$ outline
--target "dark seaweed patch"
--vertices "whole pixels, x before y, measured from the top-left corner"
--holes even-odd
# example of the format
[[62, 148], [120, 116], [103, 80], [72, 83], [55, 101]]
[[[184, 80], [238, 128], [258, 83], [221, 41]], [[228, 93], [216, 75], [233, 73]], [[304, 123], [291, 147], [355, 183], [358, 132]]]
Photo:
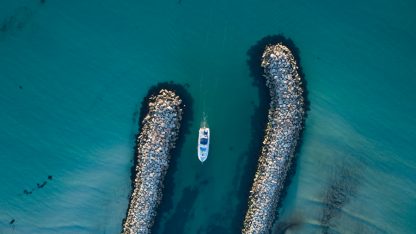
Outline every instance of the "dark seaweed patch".
[[47, 183], [47, 181], [44, 181], [44, 182], [40, 184], [38, 182], [37, 185], [38, 190], [39, 188], [43, 188]]
[[357, 193], [357, 189], [359, 184], [357, 177], [359, 167], [350, 163], [343, 163], [342, 166], [336, 167], [332, 177], [325, 192], [323, 200], [323, 205], [324, 205], [320, 221], [322, 229], [322, 233], [329, 233], [330, 228], [334, 226], [332, 222], [335, 219], [339, 217], [341, 213], [344, 206], [350, 202], [351, 198]]
[[15, 226], [16, 219], [15, 221], [15, 219], [11, 217], [12, 218], [9, 222], [9, 226], [12, 230], [12, 232], [14, 232]]
[[25, 195], [29, 195], [32, 194], [33, 191], [29, 191], [26, 189], [25, 188], [23, 192]]
[[7, 33], [22, 30], [29, 22], [32, 17], [33, 13], [33, 12], [30, 8], [26, 7], [20, 7], [16, 9], [12, 15], [3, 19], [0, 24], [0, 32], [3, 33]]
[[[44, 181], [40, 183], [36, 183], [36, 187], [35, 187], [31, 189], [24, 189], [23, 192], [24, 195], [30, 195], [34, 192], [39, 189], [41, 189], [45, 187], [47, 183], [47, 181]], [[48, 180], [52, 180], [52, 175], [48, 175]]]

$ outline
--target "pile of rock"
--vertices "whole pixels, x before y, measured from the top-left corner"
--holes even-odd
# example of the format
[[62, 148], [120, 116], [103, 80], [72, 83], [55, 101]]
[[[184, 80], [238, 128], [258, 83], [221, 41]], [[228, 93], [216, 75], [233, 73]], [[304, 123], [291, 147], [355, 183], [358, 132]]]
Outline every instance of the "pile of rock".
[[123, 233], [128, 234], [149, 233], [154, 221], [156, 214], [156, 210], [160, 202], [162, 195], [163, 180], [168, 169], [171, 150], [175, 147], [175, 143], [178, 136], [182, 114], [181, 105], [182, 101], [174, 92], [162, 89], [159, 94], [150, 98], [149, 103], [149, 111], [142, 123], [141, 131], [137, 141], [137, 154], [136, 177], [134, 181], [134, 189], [131, 196], [127, 217], [123, 225]]
[[266, 83], [270, 90], [271, 101], [268, 116], [268, 121], [258, 166], [250, 194], [248, 210], [245, 217], [243, 229], [243, 233], [267, 233], [270, 231], [276, 211], [276, 207], [282, 190], [291, 161], [294, 155], [300, 132], [303, 127], [303, 122], [305, 111], [301, 78], [298, 73], [298, 68], [295, 60], [290, 50], [285, 46], [281, 44], [266, 46], [262, 59], [262, 66], [265, 72]]

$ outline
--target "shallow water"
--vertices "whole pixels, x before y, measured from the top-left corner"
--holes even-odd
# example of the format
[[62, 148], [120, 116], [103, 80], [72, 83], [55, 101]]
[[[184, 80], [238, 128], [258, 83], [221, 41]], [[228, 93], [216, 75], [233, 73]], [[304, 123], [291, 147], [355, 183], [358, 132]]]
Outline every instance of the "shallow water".
[[[248, 50], [265, 36], [281, 34], [292, 40], [298, 48], [309, 94], [310, 107], [295, 172], [280, 211], [280, 222], [289, 223], [288, 233], [322, 233], [322, 214], [328, 203], [326, 197], [335, 182], [342, 194], [342, 185], [354, 187], [339, 211], [333, 213], [329, 222], [329, 232], [354, 233], [410, 233], [415, 230], [416, 204], [414, 144], [416, 138], [415, 93], [411, 90], [415, 85], [416, 18], [414, 2], [375, 1], [335, 3], [331, 1], [310, 2], [252, 1], [123, 1], [72, 1], [68, 2], [20, 0], [3, 3], [0, 12], [0, 105], [2, 112], [0, 116], [0, 233], [118, 233], [127, 208], [130, 189], [130, 169], [133, 158], [134, 137], [137, 132], [140, 105], [149, 88], [159, 82], [170, 81], [187, 86], [192, 98], [190, 133], [184, 134], [182, 146], [166, 179], [166, 193], [154, 229], [155, 233], [230, 233], [239, 233], [255, 166], [263, 117], [261, 87], [253, 84], [255, 78], [250, 75]], [[196, 156], [197, 131], [204, 112], [212, 132], [210, 155], [202, 167]], [[336, 179], [341, 169], [350, 172], [345, 180]], [[46, 186], [38, 188], [45, 180]], [[24, 194], [25, 189], [33, 193]]]

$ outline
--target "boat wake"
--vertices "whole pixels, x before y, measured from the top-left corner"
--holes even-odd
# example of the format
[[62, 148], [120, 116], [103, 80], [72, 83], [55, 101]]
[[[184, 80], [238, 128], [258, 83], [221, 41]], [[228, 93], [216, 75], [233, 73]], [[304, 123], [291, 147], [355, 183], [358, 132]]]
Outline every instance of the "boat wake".
[[204, 111], [202, 120], [200, 124], [200, 128], [209, 128], [208, 124], [207, 117], [206, 113]]

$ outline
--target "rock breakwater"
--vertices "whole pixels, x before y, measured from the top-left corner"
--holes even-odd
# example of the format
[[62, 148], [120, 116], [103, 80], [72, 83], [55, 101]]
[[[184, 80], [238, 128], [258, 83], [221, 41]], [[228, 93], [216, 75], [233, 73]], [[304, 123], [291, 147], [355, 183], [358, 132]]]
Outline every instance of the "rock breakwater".
[[137, 163], [135, 173], [134, 188], [131, 195], [129, 207], [126, 218], [123, 224], [123, 229], [122, 233], [127, 234], [150, 233], [156, 214], [156, 210], [161, 200], [162, 195], [163, 181], [169, 165], [170, 154], [175, 145], [179, 132], [180, 125], [182, 117], [181, 99], [174, 92], [163, 89], [156, 95], [150, 97], [148, 104], [148, 112], [141, 124], [141, 130], [137, 140]]
[[243, 225], [243, 233], [266, 233], [270, 232], [281, 192], [293, 157], [295, 153], [296, 148], [304, 122], [305, 110], [301, 77], [299, 76], [297, 64], [290, 50], [285, 46], [281, 44], [267, 46], [262, 56], [262, 61], [261, 65], [264, 69], [267, 87], [269, 88], [271, 99], [268, 115], [268, 122], [266, 127], [264, 140], [252, 188], [250, 192], [248, 208]]

